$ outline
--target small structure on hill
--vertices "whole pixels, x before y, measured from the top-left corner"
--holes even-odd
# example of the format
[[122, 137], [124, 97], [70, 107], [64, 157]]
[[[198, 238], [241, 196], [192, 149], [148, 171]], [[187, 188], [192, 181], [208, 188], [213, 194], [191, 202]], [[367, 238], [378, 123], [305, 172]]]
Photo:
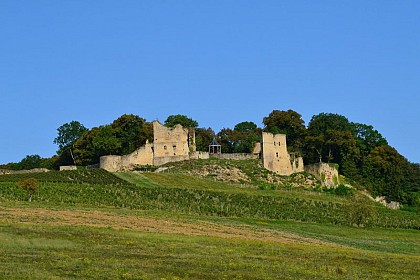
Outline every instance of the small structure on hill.
[[214, 136], [213, 139], [211, 143], [209, 145], [209, 154], [221, 154], [221, 146], [216, 140]]

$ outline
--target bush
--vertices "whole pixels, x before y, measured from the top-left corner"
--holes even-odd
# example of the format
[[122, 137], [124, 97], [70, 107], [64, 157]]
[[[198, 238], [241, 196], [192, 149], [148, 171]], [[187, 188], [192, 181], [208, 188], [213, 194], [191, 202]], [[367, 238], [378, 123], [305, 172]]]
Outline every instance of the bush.
[[19, 187], [22, 189], [27, 191], [29, 196], [28, 201], [31, 202], [32, 200], [32, 196], [36, 191], [39, 185], [38, 181], [34, 178], [28, 178], [18, 182]]

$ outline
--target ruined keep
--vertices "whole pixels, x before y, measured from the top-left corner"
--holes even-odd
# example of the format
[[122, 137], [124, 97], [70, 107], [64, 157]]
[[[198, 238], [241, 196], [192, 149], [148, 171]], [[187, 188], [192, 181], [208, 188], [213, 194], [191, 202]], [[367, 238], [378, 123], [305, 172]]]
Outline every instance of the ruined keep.
[[158, 166], [170, 162], [180, 161], [192, 159], [202, 159], [209, 158], [209, 154], [205, 152], [197, 152], [195, 146], [195, 133], [194, 129], [184, 128], [179, 124], [171, 128], [166, 127], [157, 121], [153, 121], [153, 129], [154, 139], [153, 143], [146, 142], [146, 144], [130, 154], [121, 156], [116, 155], [102, 156], [100, 159], [100, 168], [113, 172], [130, 169], [134, 166], [139, 165], [151, 165]]
[[286, 134], [274, 134], [267, 132], [262, 133], [261, 157], [263, 162], [264, 168], [269, 170], [275, 172], [280, 175], [291, 175], [291, 174], [304, 171], [303, 161], [302, 157], [290, 156], [287, 149], [286, 138]]

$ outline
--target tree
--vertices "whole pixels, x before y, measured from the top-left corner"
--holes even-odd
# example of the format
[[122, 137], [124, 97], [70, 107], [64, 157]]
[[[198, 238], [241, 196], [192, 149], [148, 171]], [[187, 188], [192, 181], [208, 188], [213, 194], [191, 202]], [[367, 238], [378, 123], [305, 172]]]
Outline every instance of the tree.
[[256, 130], [257, 129], [257, 125], [253, 122], [245, 121], [246, 122], [242, 122], [235, 125], [234, 130], [242, 133], [252, 132]]
[[29, 196], [28, 201], [31, 202], [33, 194], [35, 193], [39, 185], [38, 181], [34, 178], [28, 178], [18, 182], [19, 187], [22, 189], [27, 191]]
[[364, 158], [362, 165], [362, 172], [365, 184], [374, 195], [386, 196], [390, 200], [405, 202], [407, 201], [406, 190], [410, 188], [409, 176], [408, 174], [411, 170], [411, 166], [407, 159], [400, 155], [396, 149], [388, 145], [375, 147], [368, 156]]
[[172, 115], [168, 116], [165, 122], [165, 126], [169, 127], [173, 127], [178, 124], [179, 124], [186, 128], [197, 128], [198, 126], [198, 122], [184, 115], [177, 114], [179, 115]]
[[208, 151], [209, 147], [209, 146], [215, 135], [215, 132], [210, 128], [197, 128], [195, 129], [196, 147], [197, 151]]
[[332, 162], [340, 164], [344, 156], [348, 156], [351, 152], [357, 154], [355, 142], [348, 119], [341, 115], [328, 113], [320, 113], [320, 114], [313, 116], [308, 126], [307, 135], [305, 138], [304, 152], [305, 162], [310, 163], [318, 162], [319, 161]]
[[358, 146], [362, 155], [366, 156], [376, 147], [388, 144], [386, 140], [378, 131], [373, 128], [373, 126], [359, 123], [353, 123], [353, 121], [350, 125]]
[[99, 157], [96, 154], [96, 152], [93, 145], [93, 142], [96, 136], [99, 132], [101, 128], [95, 127], [83, 133], [82, 137], [79, 138], [74, 144], [74, 153], [77, 160], [76, 159], [77, 164], [84, 165], [88, 165], [97, 163], [99, 161]]
[[313, 116], [310, 121], [308, 125], [308, 135], [321, 135], [325, 134], [328, 130], [341, 131], [352, 131], [350, 122], [347, 118], [343, 116], [338, 114], [328, 113], [322, 113]]
[[75, 165], [77, 165], [72, 151], [73, 145], [77, 139], [81, 137], [87, 130], [80, 122], [76, 121], [71, 121], [70, 123], [66, 123], [61, 126], [57, 129], [58, 135], [54, 140], [54, 144], [56, 144], [60, 147], [56, 154], [60, 155], [67, 150], [69, 151]]
[[266, 131], [275, 134], [281, 133], [286, 134], [287, 140], [287, 144], [290, 151], [299, 152], [303, 145], [303, 141], [306, 134], [306, 128], [303, 120], [300, 114], [292, 110], [285, 111], [273, 110], [269, 115], [269, 116], [264, 118], [263, 122], [265, 126], [264, 131]]
[[19, 170], [28, 170], [41, 167], [41, 157], [38, 155], [28, 155], [20, 161], [17, 165]]
[[129, 115], [125, 114], [118, 118], [111, 124], [111, 128], [114, 136], [120, 140], [121, 144], [121, 148], [118, 149], [118, 153], [123, 155], [131, 153], [145, 144], [147, 140], [152, 141], [153, 139], [153, 130], [152, 125], [142, 118], [136, 115], [131, 114]]
[[107, 155], [116, 154], [121, 147], [122, 145], [120, 139], [116, 137], [113, 133], [111, 126], [107, 125], [105, 126], [100, 127], [99, 131], [95, 136], [92, 141], [92, 145], [94, 149], [94, 155], [97, 157], [104, 156], [102, 155]]
[[221, 146], [221, 151], [224, 153], [233, 153], [234, 149], [234, 143], [233, 130], [229, 128], [225, 128], [221, 129], [217, 134], [217, 140], [218, 142]]

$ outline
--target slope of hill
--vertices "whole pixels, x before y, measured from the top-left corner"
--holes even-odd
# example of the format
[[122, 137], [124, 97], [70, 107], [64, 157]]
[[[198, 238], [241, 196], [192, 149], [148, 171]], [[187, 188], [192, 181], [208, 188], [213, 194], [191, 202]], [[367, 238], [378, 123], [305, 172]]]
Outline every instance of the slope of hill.
[[257, 185], [215, 181], [213, 176], [201, 178], [177, 171], [175, 166], [168, 173], [122, 173], [114, 175], [103, 171], [70, 171], [59, 174], [42, 175], [40, 186], [31, 203], [26, 202], [26, 193], [17, 186], [18, 177], [0, 177], [0, 278], [15, 279], [97, 278], [144, 279], [164, 278], [169, 279], [278, 279], [280, 274], [284, 279], [370, 279], [387, 278], [411, 279], [420, 277], [419, 230], [397, 229], [383, 227], [419, 228], [420, 218], [413, 213], [394, 211], [380, 207], [367, 200], [362, 202], [374, 211], [373, 216], [363, 222], [364, 228], [349, 226], [358, 222], [350, 222], [352, 208], [357, 209], [352, 201], [354, 197], [339, 196], [302, 189], [261, 189]]

